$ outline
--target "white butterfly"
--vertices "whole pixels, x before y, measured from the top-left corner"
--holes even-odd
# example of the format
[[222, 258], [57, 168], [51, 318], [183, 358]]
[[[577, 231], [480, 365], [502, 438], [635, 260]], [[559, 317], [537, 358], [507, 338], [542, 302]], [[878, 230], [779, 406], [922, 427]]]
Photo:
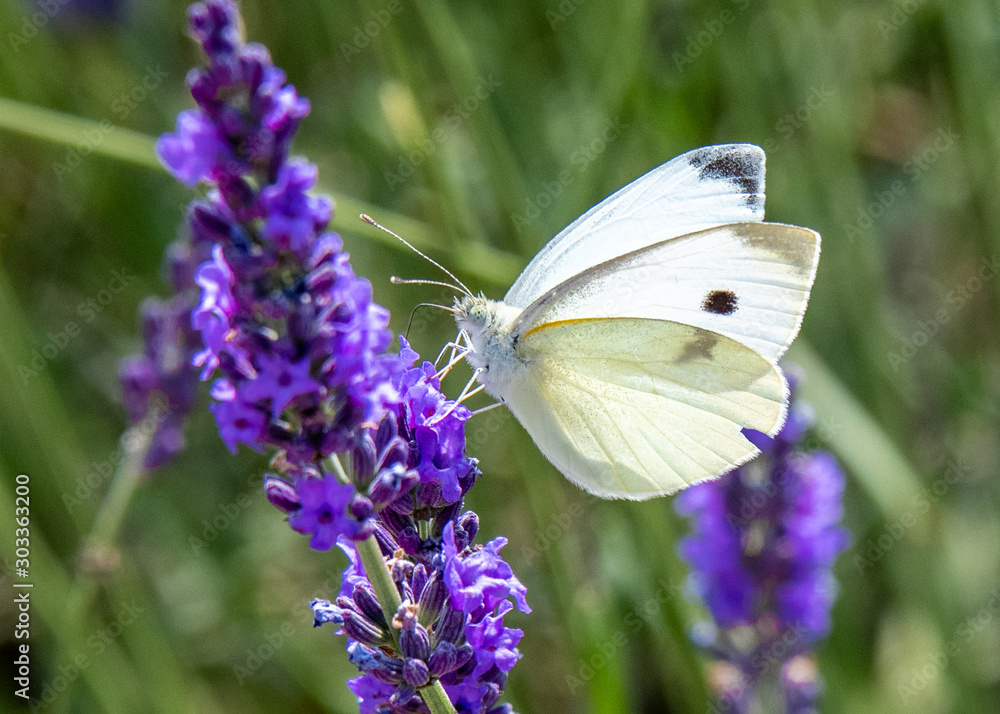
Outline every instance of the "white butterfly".
[[788, 388], [777, 362], [799, 331], [817, 267], [821, 238], [813, 230], [763, 221], [764, 153], [758, 146], [739, 144], [704, 147], [677, 157], [616, 192], [562, 231], [538, 253], [500, 302], [470, 295], [456, 301], [455, 312], [466, 357], [486, 391], [506, 404], [545, 455], [573, 483], [601, 497], [638, 500], [668, 494], [731, 470], [760, 453], [740, 432], [745, 427], [774, 435], [786, 417]]

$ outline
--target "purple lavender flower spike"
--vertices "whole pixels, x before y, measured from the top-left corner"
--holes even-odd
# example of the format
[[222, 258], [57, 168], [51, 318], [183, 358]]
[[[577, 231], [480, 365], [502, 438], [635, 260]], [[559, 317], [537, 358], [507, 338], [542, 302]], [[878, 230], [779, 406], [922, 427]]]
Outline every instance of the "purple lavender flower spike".
[[[185, 295], [178, 295], [169, 300], [147, 299], [141, 307], [145, 348], [143, 354], [122, 359], [119, 369], [124, 404], [130, 423], [135, 423], [151, 417], [155, 417], [150, 443], [144, 458], [144, 465], [148, 470], [161, 466], [182, 450], [184, 445], [183, 428], [184, 418], [196, 401], [196, 373], [191, 363], [197, 343], [196, 333], [189, 325], [190, 298]], [[155, 404], [155, 413], [150, 408]]]
[[[712, 681], [716, 694], [734, 711], [749, 711], [755, 706], [756, 686], [763, 678], [780, 683], [788, 712], [813, 711], [822, 684], [808, 651], [830, 630], [829, 612], [837, 591], [831, 570], [836, 557], [848, 544], [848, 532], [839, 526], [844, 477], [832, 456], [823, 452], [801, 454], [796, 449], [809, 425], [808, 411], [794, 401], [786, 426], [773, 440], [756, 433], [747, 434], [762, 451], [761, 457], [713, 482], [694, 486], [677, 498], [676, 509], [694, 521], [693, 533], [679, 544], [680, 555], [691, 564], [694, 589], [703, 599], [718, 627], [700, 627], [696, 641], [717, 660]], [[776, 662], [765, 654], [780, 644], [783, 658]]]
[[[363, 712], [429, 712], [421, 693], [428, 686], [448, 694], [459, 712], [510, 713], [509, 707], [497, 704], [509, 672], [520, 656], [516, 648], [523, 633], [503, 623], [514, 607], [529, 613], [524, 587], [501, 556], [504, 537], [477, 546], [478, 516], [462, 509], [464, 496], [481, 475], [476, 462], [465, 454], [465, 424], [471, 412], [444, 395], [434, 370], [401, 337], [399, 354], [392, 353], [388, 311], [373, 300], [371, 283], [354, 272], [340, 237], [327, 231], [334, 203], [311, 193], [317, 179], [316, 166], [288, 154], [295, 131], [310, 108], [262, 46], [243, 42], [233, 0], [208, 0], [189, 7], [190, 32], [206, 52], [207, 66], [189, 72], [187, 83], [198, 107], [179, 116], [177, 130], [158, 141], [157, 153], [174, 176], [187, 185], [209, 184], [205, 198], [193, 201], [186, 215], [190, 238], [169, 248], [169, 272], [183, 297], [173, 318], [172, 341], [147, 338], [147, 349], [183, 342], [183, 349], [166, 349], [122, 365], [123, 383], [129, 416], [142, 418], [150, 392], [165, 391], [178, 406], [193, 403], [197, 379], [212, 380], [210, 405], [224, 445], [235, 453], [239, 444], [274, 453], [264, 484], [265, 495], [315, 550], [327, 550], [338, 544], [349, 560], [336, 601], [312, 600], [316, 626], [332, 622], [362, 675], [348, 682]], [[159, 454], [179, 450], [181, 412], [163, 427]], [[181, 383], [164, 371], [162, 355], [182, 355]], [[379, 599], [394, 588], [403, 601], [397, 612], [384, 611]], [[378, 583], [369, 582], [362, 557]]]

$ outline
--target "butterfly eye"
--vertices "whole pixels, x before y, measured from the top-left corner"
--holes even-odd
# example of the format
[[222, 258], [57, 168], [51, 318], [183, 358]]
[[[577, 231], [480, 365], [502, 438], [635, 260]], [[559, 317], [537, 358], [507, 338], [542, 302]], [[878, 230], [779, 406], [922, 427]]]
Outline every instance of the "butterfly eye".
[[481, 325], [485, 324], [487, 316], [487, 310], [485, 305], [477, 304], [471, 307], [469, 311], [469, 319], [476, 325]]

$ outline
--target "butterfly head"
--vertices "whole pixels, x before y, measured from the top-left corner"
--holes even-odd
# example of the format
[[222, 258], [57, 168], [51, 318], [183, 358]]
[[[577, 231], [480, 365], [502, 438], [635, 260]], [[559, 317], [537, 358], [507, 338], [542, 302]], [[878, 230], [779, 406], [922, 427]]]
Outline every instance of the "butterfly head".
[[498, 360], [507, 362], [513, 355], [515, 345], [510, 327], [521, 310], [506, 305], [502, 302], [491, 300], [480, 294], [476, 296], [466, 296], [456, 299], [454, 306], [455, 320], [460, 330], [466, 337], [471, 349], [467, 357], [474, 367], [488, 371], [491, 364]]
[[494, 301], [489, 300], [482, 295], [476, 296], [467, 296], [456, 298], [454, 306], [456, 322], [459, 328], [475, 341], [476, 337], [488, 330], [495, 316]]

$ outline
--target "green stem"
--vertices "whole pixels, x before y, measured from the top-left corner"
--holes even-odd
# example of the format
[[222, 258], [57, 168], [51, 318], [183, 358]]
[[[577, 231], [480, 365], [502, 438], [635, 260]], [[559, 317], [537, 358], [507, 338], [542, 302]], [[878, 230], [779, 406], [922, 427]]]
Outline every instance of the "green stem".
[[[113, 547], [125, 515], [145, 471], [143, 461], [157, 423], [162, 416], [162, 410], [153, 407], [145, 419], [126, 431], [122, 438], [123, 455], [114, 473], [107, 493], [99, 509], [90, 532], [84, 539], [81, 554], [83, 560], [92, 555], [101, 557], [106, 549]], [[81, 622], [96, 589], [96, 581], [81, 569], [77, 573], [67, 604], [66, 615], [71, 625]]]
[[[85, 141], [87, 136], [101, 135], [101, 140], [88, 144], [88, 150], [106, 157], [161, 171], [163, 167], [156, 158], [154, 151], [155, 140], [152, 136], [99, 121], [51, 110], [9, 98], [0, 97], [0, 131], [11, 131], [36, 139], [73, 147]], [[360, 213], [372, 214], [423, 251], [447, 256], [448, 260], [464, 271], [498, 285], [509, 285], [519, 273], [524, 262], [517, 256], [482, 244], [470, 244], [456, 254], [447, 255], [433, 227], [400, 214], [339, 194], [336, 198], [337, 211], [331, 223], [331, 229], [350, 232], [398, 250], [409, 251], [398, 239], [357, 218]]]
[[457, 714], [448, 696], [439, 680], [434, 680], [432, 684], [420, 690], [420, 694], [430, 710], [431, 714]]
[[[161, 168], [153, 150], [155, 140], [146, 134], [115, 126], [108, 121], [97, 121], [36, 106], [0, 96], [0, 128], [36, 138], [72, 147], [85, 143], [88, 151], [111, 158], [122, 160], [149, 168]], [[99, 139], [87, 139], [96, 135]]]
[[[144, 420], [128, 429], [121, 438], [122, 457], [118, 464], [104, 499], [99, 509], [90, 532], [83, 540], [75, 578], [66, 599], [63, 632], [68, 634], [60, 644], [62, 656], [67, 657], [81, 648], [85, 629], [89, 621], [88, 614], [97, 591], [98, 581], [93, 572], [84, 567], [88, 561], [109, 560], [109, 554], [115, 543], [129, 505], [145, 472], [143, 461], [157, 424], [164, 414], [162, 408], [153, 404]], [[62, 696], [55, 705], [54, 712], [63, 711], [70, 699]]]
[[[402, 603], [398, 590], [384, 559], [376, 538], [373, 534], [363, 541], [357, 542], [356, 546], [368, 579], [373, 588], [397, 651], [399, 650], [399, 639], [397, 630], [393, 625], [393, 621]], [[420, 691], [432, 714], [457, 714], [441, 683], [436, 680]], [[336, 475], [343, 484], [351, 482], [337, 455], [333, 454], [324, 460], [324, 466]]]
[[367, 576], [374, 590], [384, 615], [394, 642], [398, 645], [398, 633], [392, 623], [402, 602], [395, 584], [386, 565], [376, 538], [373, 534], [365, 540], [357, 542], [356, 546]]
[[335, 474], [339, 482], [346, 485], [352, 483], [341, 462], [336, 454], [332, 454], [325, 459], [323, 464], [327, 469]]
[[[373, 587], [394, 642], [398, 645], [398, 635], [392, 624], [398, 610], [402, 603], [399, 593], [387, 567], [376, 538], [373, 534], [365, 540], [356, 543], [357, 549], [369, 580]], [[333, 472], [341, 483], [346, 484], [352, 483], [337, 455], [333, 454], [324, 460], [324, 467]]]

